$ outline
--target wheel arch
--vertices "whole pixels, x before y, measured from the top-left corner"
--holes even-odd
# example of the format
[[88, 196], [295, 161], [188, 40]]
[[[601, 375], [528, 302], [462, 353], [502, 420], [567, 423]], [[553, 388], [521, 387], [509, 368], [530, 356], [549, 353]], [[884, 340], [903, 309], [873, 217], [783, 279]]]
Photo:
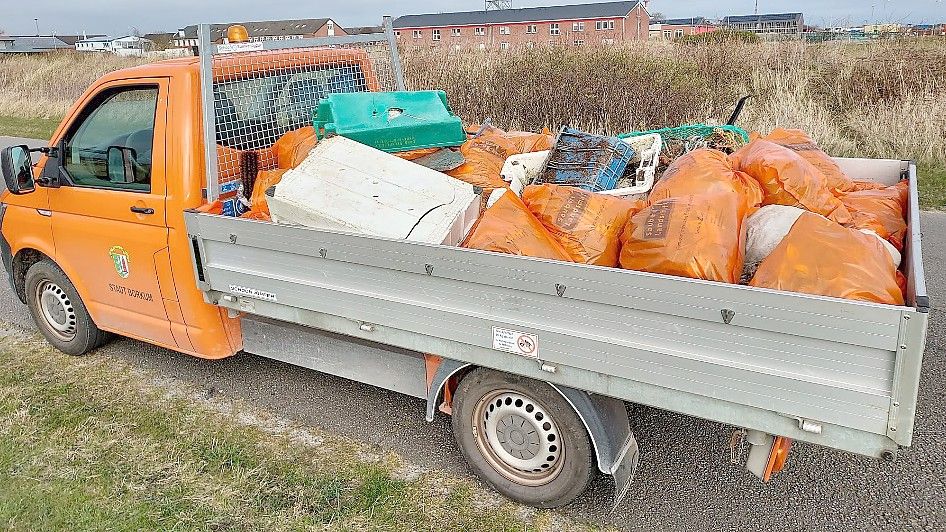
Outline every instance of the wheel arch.
[[[624, 402], [618, 399], [597, 395], [565, 386], [546, 382], [550, 386], [558, 392], [574, 410], [585, 427], [590, 438], [598, 467], [601, 472], [614, 477], [617, 487], [615, 495], [615, 505], [623, 498], [635, 473], [639, 459], [638, 445], [632, 431]], [[444, 358], [434, 375], [428, 388], [426, 418], [428, 422], [433, 421], [435, 411], [451, 378], [462, 377], [480, 366]]]
[[25, 288], [27, 272], [32, 265], [44, 260], [48, 260], [55, 264], [55, 261], [47, 254], [35, 248], [24, 248], [17, 251], [12, 260], [11, 281], [14, 291], [19, 299], [23, 304], [27, 303]]

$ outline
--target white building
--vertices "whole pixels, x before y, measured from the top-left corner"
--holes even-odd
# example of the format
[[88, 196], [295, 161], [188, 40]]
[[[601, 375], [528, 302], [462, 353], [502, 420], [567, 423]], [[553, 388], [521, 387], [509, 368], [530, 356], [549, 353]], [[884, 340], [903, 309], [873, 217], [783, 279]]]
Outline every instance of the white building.
[[107, 52], [122, 56], [142, 56], [149, 52], [155, 51], [155, 42], [138, 36], [126, 36], [118, 38], [113, 38], [108, 36], [80, 40], [76, 42], [75, 47], [77, 51], [92, 52]]

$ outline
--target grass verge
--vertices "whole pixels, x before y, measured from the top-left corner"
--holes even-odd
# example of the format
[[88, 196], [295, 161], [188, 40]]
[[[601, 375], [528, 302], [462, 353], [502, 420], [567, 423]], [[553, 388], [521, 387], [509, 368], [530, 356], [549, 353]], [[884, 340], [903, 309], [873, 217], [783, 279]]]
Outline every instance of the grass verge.
[[61, 120], [57, 118], [28, 118], [8, 116], [0, 116], [0, 136], [8, 136], [41, 139], [50, 139]]
[[919, 163], [918, 168], [919, 201], [922, 208], [931, 209], [941, 209], [946, 208], [946, 165], [933, 164], [927, 163]]
[[263, 529], [486, 530], [582, 529], [553, 513], [527, 509], [485, 492], [468, 481], [438, 477], [436, 473], [417, 473], [394, 455], [378, 455], [365, 445], [287, 425], [241, 404], [204, 399], [181, 383], [162, 383], [101, 354], [72, 359], [53, 350], [40, 339], [7, 327], [0, 334], [0, 487], [0, 528], [19, 530]]

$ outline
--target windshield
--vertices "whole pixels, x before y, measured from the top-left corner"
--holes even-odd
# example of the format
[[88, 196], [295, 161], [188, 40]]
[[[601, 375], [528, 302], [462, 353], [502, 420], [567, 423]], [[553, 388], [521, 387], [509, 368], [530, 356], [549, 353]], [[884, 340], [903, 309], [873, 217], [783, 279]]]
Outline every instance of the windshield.
[[251, 78], [214, 83], [214, 97], [217, 137], [217, 143], [239, 150], [251, 150], [271, 147], [285, 132], [311, 125], [313, 111], [318, 105], [320, 99], [331, 93], [368, 91], [364, 74], [358, 64], [343, 64], [307, 71], [288, 73], [277, 71]]

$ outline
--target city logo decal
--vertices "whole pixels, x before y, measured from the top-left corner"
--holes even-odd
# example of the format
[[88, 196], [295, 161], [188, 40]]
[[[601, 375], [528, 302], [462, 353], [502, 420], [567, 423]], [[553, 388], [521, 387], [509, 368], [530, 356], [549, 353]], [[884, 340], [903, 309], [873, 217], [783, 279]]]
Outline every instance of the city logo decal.
[[128, 253], [122, 246], [114, 246], [108, 251], [116, 271], [121, 278], [128, 278], [130, 274], [130, 262]]

